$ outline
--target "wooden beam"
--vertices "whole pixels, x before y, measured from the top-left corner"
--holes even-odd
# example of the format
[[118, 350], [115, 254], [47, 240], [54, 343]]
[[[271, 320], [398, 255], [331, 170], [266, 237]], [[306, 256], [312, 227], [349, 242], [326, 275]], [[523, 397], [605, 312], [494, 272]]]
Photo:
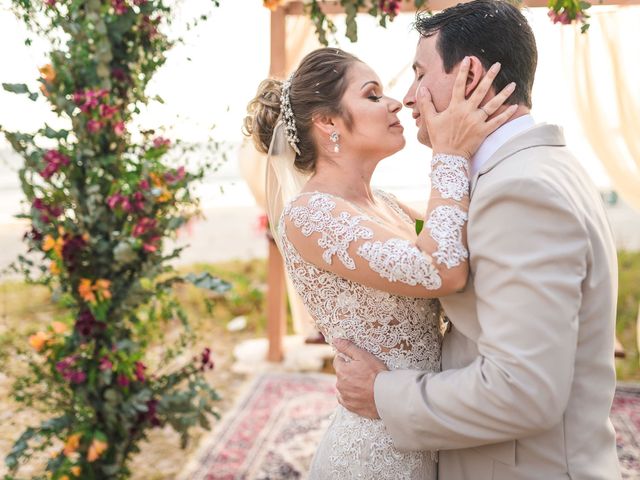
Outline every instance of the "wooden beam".
[[[424, 8], [434, 11], [439, 11], [459, 3], [464, 3], [471, 0], [429, 0]], [[304, 7], [304, 1], [300, 0], [291, 0], [284, 5], [284, 9], [287, 15], [306, 15], [307, 13]], [[344, 13], [344, 10], [336, 0], [326, 0], [321, 3], [321, 7], [324, 13], [329, 15]], [[602, 0], [592, 2], [593, 6], [598, 6], [602, 5], [607, 6], [617, 5], [617, 6], [640, 5], [640, 0]], [[526, 0], [522, 3], [527, 7], [548, 7], [548, 0]], [[400, 12], [416, 12], [413, 2], [402, 1], [400, 8]]]
[[273, 77], [283, 79], [286, 74], [286, 13], [285, 8], [280, 7], [271, 12], [271, 26], [270, 45], [271, 49], [270, 54], [270, 76]]

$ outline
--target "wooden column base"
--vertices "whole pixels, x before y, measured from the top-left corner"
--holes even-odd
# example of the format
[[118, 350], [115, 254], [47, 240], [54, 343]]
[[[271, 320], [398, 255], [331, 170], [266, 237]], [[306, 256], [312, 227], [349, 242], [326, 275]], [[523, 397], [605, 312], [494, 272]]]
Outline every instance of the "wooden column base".
[[283, 340], [286, 333], [286, 307], [285, 284], [284, 266], [282, 257], [274, 240], [269, 237], [267, 283], [268, 287], [267, 298], [267, 325], [268, 345], [267, 360], [271, 362], [280, 362], [284, 359]]

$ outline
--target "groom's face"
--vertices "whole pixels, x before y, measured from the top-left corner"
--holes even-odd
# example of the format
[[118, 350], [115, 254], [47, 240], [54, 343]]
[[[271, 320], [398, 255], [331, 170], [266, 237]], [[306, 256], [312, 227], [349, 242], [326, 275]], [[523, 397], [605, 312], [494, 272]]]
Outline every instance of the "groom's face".
[[455, 78], [459, 67], [455, 66], [450, 73], [445, 73], [442, 59], [436, 48], [438, 34], [428, 37], [420, 37], [416, 50], [413, 66], [414, 74], [414, 80], [403, 100], [404, 105], [413, 110], [413, 116], [419, 129], [418, 134], [418, 141], [430, 147], [431, 145], [426, 125], [421, 116], [416, 99], [421, 86], [426, 87], [430, 92], [435, 108], [439, 112], [447, 108], [451, 99]]

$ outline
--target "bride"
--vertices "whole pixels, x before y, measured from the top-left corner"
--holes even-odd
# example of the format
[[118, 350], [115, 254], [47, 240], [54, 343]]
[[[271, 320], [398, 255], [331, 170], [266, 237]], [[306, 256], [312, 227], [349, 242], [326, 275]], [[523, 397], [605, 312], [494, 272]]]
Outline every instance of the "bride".
[[[466, 226], [469, 197], [469, 158], [488, 134], [510, 118], [512, 109], [487, 121], [512, 92], [503, 91], [481, 109], [477, 108], [495, 77], [495, 70], [488, 74], [468, 100], [463, 97], [468, 68], [460, 67], [452, 102], [444, 112], [436, 113], [432, 106], [420, 111], [427, 121], [433, 149], [430, 198], [426, 216], [418, 214], [391, 195], [372, 188], [369, 182], [378, 162], [404, 148], [403, 128], [396, 116], [402, 104], [384, 94], [380, 79], [371, 68], [349, 53], [331, 47], [309, 53], [288, 81], [266, 80], [260, 84], [257, 95], [249, 104], [243, 127], [258, 149], [268, 154], [267, 191], [269, 221], [293, 283], [321, 332], [330, 344], [333, 338], [346, 338], [380, 358], [389, 369], [416, 369], [434, 372], [440, 370], [440, 303], [435, 299], [463, 289], [468, 275]], [[436, 479], [435, 454], [427, 452], [398, 452], [381, 421], [358, 416], [339, 406], [314, 458], [310, 474], [311, 479]], [[420, 234], [416, 220], [425, 221]]]

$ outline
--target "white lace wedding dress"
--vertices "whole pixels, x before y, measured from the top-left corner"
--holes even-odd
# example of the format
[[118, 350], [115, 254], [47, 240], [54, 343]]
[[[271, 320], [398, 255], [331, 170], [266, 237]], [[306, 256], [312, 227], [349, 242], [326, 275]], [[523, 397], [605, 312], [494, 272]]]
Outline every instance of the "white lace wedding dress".
[[[329, 343], [335, 338], [346, 338], [381, 359], [389, 369], [417, 369], [436, 373], [440, 367], [441, 335], [439, 321], [440, 309], [438, 300], [424, 297], [426, 292], [435, 293], [443, 285], [435, 263], [446, 263], [448, 269], [468, 258], [461, 233], [466, 217], [466, 206], [458, 208], [468, 185], [460, 193], [440, 188], [440, 206], [434, 209], [424, 228], [429, 228], [439, 250], [427, 256], [411, 242], [394, 234], [394, 229], [342, 199], [326, 193], [314, 192], [300, 194], [286, 206], [279, 224], [281, 247], [287, 270], [306, 307]], [[364, 418], [338, 406], [333, 419], [316, 452], [309, 479], [326, 480], [434, 480], [436, 476], [436, 455], [430, 452], [400, 452], [395, 449], [382, 421]], [[414, 222], [392, 196], [375, 191], [376, 199], [385, 204], [398, 221], [413, 227]], [[431, 222], [435, 218], [439, 219], [438, 226]]]

